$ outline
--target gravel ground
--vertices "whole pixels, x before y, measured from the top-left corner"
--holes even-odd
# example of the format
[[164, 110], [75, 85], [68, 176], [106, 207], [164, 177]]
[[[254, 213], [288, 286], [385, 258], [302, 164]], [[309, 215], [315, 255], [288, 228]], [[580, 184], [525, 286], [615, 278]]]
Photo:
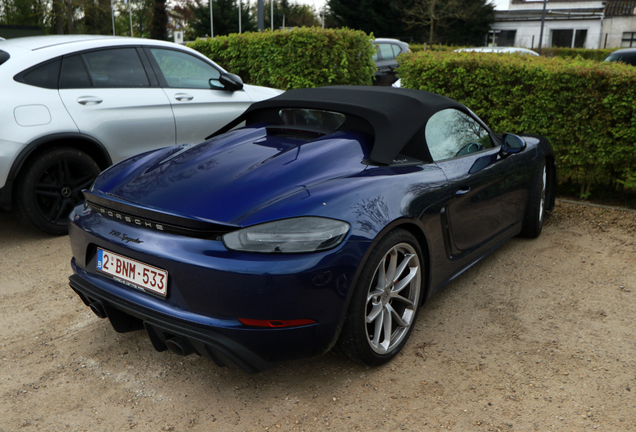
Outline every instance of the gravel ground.
[[372, 430], [395, 431], [636, 431], [636, 345], [632, 323], [636, 312], [636, 213], [559, 203], [539, 240], [515, 238], [456, 280], [424, 307], [408, 344], [392, 363], [373, 369], [331, 354], [282, 364], [270, 371], [249, 376], [237, 369], [221, 368], [198, 356], [181, 357], [154, 351], [144, 332], [116, 334], [107, 321], [96, 318], [67, 285], [71, 253], [67, 237], [51, 237], [22, 226], [8, 213], [0, 216], [0, 432], [19, 431], [273, 431]]

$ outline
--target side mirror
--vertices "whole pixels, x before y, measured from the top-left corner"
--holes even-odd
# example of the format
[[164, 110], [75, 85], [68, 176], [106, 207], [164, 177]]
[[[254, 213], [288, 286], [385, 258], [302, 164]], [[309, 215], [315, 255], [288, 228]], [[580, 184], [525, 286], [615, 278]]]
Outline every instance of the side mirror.
[[222, 73], [218, 80], [223, 86], [226, 90], [233, 91], [237, 91], [243, 89], [244, 84], [241, 78], [237, 75], [229, 73]]
[[518, 153], [524, 150], [527, 146], [526, 142], [520, 137], [516, 135], [512, 134], [503, 134], [501, 141], [501, 148], [500, 152], [502, 156], [506, 156], [510, 154]]

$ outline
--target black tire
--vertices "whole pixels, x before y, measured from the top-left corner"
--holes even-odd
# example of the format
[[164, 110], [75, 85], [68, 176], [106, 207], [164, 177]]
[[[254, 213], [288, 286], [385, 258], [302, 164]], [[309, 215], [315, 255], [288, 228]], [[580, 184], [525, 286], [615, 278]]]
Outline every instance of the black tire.
[[[422, 252], [415, 237], [404, 229], [395, 229], [387, 234], [376, 246], [365, 263], [358, 282], [357, 281], [343, 328], [337, 343], [336, 351], [355, 361], [371, 365], [379, 365], [390, 361], [404, 346], [412, 330], [420, 308], [424, 272]], [[392, 265], [396, 266], [394, 277], [390, 277]], [[386, 326], [386, 317], [391, 318]], [[404, 264], [400, 273], [400, 264]]]
[[55, 235], [63, 235], [68, 233], [68, 216], [74, 206], [80, 203], [84, 198], [81, 191], [89, 187], [100, 172], [100, 168], [90, 156], [79, 150], [66, 147], [61, 147], [45, 151], [37, 155], [26, 163], [16, 181], [16, 212], [19, 219], [40, 230]]
[[546, 214], [545, 210], [547, 191], [547, 183], [548, 175], [546, 163], [544, 159], [540, 164], [533, 178], [529, 193], [521, 234], [522, 236], [530, 238], [535, 238], [539, 236], [541, 232]]

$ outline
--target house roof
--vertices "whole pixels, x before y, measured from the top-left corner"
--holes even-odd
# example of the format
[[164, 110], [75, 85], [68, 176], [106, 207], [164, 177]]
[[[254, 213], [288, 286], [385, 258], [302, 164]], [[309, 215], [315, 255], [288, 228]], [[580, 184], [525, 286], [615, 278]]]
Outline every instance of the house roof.
[[[582, 1], [580, 0], [548, 0], [547, 5], [548, 3], [548, 8], [551, 3], [553, 5], [559, 3], [587, 3], [589, 4], [593, 2], [593, 0]], [[544, 3], [542, 1], [534, 0], [529, 1], [527, 0], [511, 0], [511, 3], [516, 5], [523, 4], [535, 4], [540, 3], [540, 4]], [[601, 0], [605, 2], [609, 0]]]
[[[594, 1], [595, 0], [580, 1], [582, 0], [548, 0], [548, 5], [558, 3], [588, 3], [588, 4]], [[518, 4], [524, 4], [531, 3], [535, 4], [540, 2], [537, 0], [511, 0], [511, 3]], [[607, 2], [608, 0], [600, 0], [603, 2]]]
[[[636, 0], [602, 0], [605, 5], [604, 12], [604, 16], [608, 17], [617, 16], [636, 16]], [[548, 0], [547, 5], [547, 10], [552, 6], [557, 6], [561, 9], [581, 11], [589, 11], [593, 9], [602, 9], [602, 7], [598, 8], [590, 8], [590, 1], [572, 0]], [[529, 2], [526, 0], [511, 0], [511, 3], [516, 5], [533, 4], [537, 4], [537, 1]]]
[[636, 15], [636, 0], [608, 0], [605, 9], [605, 16], [632, 16]]

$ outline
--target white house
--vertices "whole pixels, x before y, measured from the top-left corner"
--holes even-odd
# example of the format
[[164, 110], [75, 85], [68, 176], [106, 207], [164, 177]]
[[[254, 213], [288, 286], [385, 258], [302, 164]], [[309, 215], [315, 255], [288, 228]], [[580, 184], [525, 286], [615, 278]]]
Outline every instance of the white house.
[[603, 29], [604, 34], [603, 39], [603, 47], [636, 47], [636, 0], [627, 1], [623, 0], [619, 1], [608, 1], [606, 5]]
[[[542, 47], [607, 48], [636, 46], [636, 0], [611, 0], [587, 1], [565, 0], [548, 0], [546, 4]], [[539, 47], [539, 42], [544, 5], [544, 0], [511, 0], [508, 11], [496, 11], [496, 21], [491, 27], [488, 41], [489, 45], [535, 48]]]

